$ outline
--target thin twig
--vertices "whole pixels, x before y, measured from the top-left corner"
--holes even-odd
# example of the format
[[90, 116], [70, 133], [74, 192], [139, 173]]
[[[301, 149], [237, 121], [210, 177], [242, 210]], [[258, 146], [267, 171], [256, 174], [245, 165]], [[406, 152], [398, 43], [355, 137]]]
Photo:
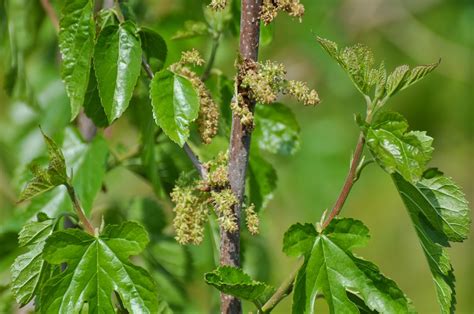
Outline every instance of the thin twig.
[[209, 77], [214, 64], [217, 51], [219, 46], [219, 42], [220, 34], [214, 37], [213, 38], [211, 52], [208, 62], [207, 61], [206, 67], [201, 77], [201, 81], [206, 81]]
[[73, 204], [73, 207], [77, 214], [80, 222], [81, 222], [86, 232], [93, 236], [95, 235], [95, 230], [93, 226], [89, 220], [86, 216], [80, 204], [80, 202], [72, 185], [68, 184], [66, 186], [70, 198]]
[[41, 4], [44, 10], [48, 16], [51, 22], [57, 33], [59, 32], [59, 20], [55, 11], [49, 0], [41, 0]]

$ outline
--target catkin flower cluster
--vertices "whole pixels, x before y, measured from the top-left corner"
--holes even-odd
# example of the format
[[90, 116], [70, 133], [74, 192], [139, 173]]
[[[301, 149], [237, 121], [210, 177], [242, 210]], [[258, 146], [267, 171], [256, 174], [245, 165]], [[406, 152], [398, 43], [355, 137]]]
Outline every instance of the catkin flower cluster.
[[257, 235], [259, 232], [259, 220], [258, 215], [255, 211], [255, 206], [256, 205], [252, 204], [251, 205], [246, 207], [245, 209], [246, 219], [246, 224], [249, 231], [252, 235]]
[[267, 25], [273, 21], [276, 17], [280, 11], [286, 11], [290, 16], [297, 17], [301, 19], [304, 14], [305, 10], [304, 6], [300, 2], [300, 0], [264, 0], [261, 9], [260, 16], [265, 25]]
[[188, 64], [200, 66], [204, 64], [204, 61], [196, 49], [191, 49], [193, 50], [183, 52], [180, 61], [170, 66], [172, 71], [188, 78], [196, 90], [197, 90], [200, 101], [200, 110], [198, 120], [198, 128], [201, 139], [205, 144], [209, 144], [218, 131], [219, 110], [217, 105], [212, 98], [207, 88], [204, 83], [196, 73], [187, 67]]
[[[171, 198], [175, 205], [174, 211], [175, 215], [173, 225], [176, 231], [176, 239], [181, 244], [200, 244], [204, 236], [204, 225], [207, 223], [209, 215], [212, 209], [216, 213], [218, 223], [222, 229], [231, 232], [237, 231], [239, 227], [237, 218], [234, 213], [233, 208], [238, 202], [237, 198], [230, 188], [228, 177], [228, 153], [220, 153], [216, 158], [211, 161], [204, 164], [208, 171], [208, 175], [206, 179], [190, 180], [185, 177], [181, 178], [171, 194]], [[252, 205], [246, 209], [247, 225], [252, 234], [258, 233], [258, 216], [253, 210]]]
[[255, 67], [247, 67], [247, 70], [241, 74], [241, 86], [250, 89], [250, 97], [257, 102], [267, 104], [275, 102], [277, 98], [278, 94], [288, 94], [293, 96], [299, 101], [307, 105], [315, 105], [319, 103], [319, 97], [316, 91], [309, 89], [305, 82], [290, 80], [286, 80], [286, 70], [282, 64], [270, 61], [267, 61], [263, 63], [255, 62]]
[[222, 10], [226, 7], [227, 3], [227, 0], [212, 0], [210, 4], [209, 5], [211, 8], [217, 11], [218, 10]]

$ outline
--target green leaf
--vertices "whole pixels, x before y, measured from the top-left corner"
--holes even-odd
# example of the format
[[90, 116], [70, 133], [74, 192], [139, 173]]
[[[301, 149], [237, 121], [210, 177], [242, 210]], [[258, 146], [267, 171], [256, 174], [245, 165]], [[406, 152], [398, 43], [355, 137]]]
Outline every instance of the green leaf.
[[66, 129], [65, 138], [63, 145], [63, 150], [67, 163], [68, 169], [72, 169], [72, 184], [81, 202], [82, 207], [87, 213], [91, 210], [93, 201], [101, 188], [106, 169], [106, 164], [108, 153], [108, 149], [107, 142], [100, 136], [94, 137], [93, 141], [89, 143], [84, 142], [78, 133], [70, 129]]
[[275, 103], [270, 105], [265, 105], [257, 104], [255, 111], [255, 123], [256, 127], [254, 133], [254, 139], [258, 144], [259, 148], [272, 153], [284, 155], [292, 155], [298, 150], [300, 145], [299, 138], [300, 128], [296, 119], [292, 111], [287, 107], [280, 103]]
[[393, 95], [403, 87], [403, 83], [409, 73], [409, 68], [406, 64], [401, 66], [397, 67], [387, 78], [386, 88], [388, 97]]
[[46, 284], [41, 295], [41, 312], [48, 313], [56, 312], [79, 313], [86, 302], [90, 313], [105, 313], [114, 312], [112, 297], [113, 291], [117, 292], [125, 308], [129, 311], [135, 313], [158, 313], [158, 297], [155, 283], [144, 269], [129, 263], [129, 257], [140, 253], [146, 246], [149, 240], [145, 228], [134, 222], [126, 222], [120, 225], [108, 225], [100, 236], [95, 237], [77, 229], [72, 229], [56, 232], [48, 238], [43, 252], [45, 260], [49, 263], [54, 264], [68, 263], [66, 270], [50, 279]]
[[250, 276], [245, 273], [239, 268], [228, 266], [220, 266], [214, 271], [206, 273], [205, 278], [206, 283], [213, 286], [223, 293], [232, 295], [248, 301], [255, 302], [269, 290], [272, 288], [264, 283], [253, 280]]
[[31, 301], [35, 295], [39, 294], [39, 286], [48, 276], [51, 270], [51, 266], [44, 261], [42, 252], [46, 240], [53, 232], [53, 219], [39, 220], [26, 224], [19, 233], [19, 246], [28, 248], [27, 252], [17, 257], [11, 267], [12, 280], [11, 281], [11, 289], [17, 301], [21, 306], [25, 305]]
[[138, 33], [140, 37], [141, 41], [142, 49], [153, 71], [156, 72], [162, 69], [165, 63], [167, 55], [167, 47], [165, 42], [163, 38], [157, 32], [150, 28], [145, 27], [141, 27]]
[[91, 59], [93, 54], [95, 33], [95, 27], [93, 17], [93, 3], [89, 0], [72, 0], [66, 2], [62, 11], [60, 22], [59, 41], [59, 45], [63, 60], [62, 64], [61, 73], [62, 78], [65, 83], [67, 93], [70, 99], [71, 113], [71, 120], [75, 118], [79, 112], [83, 104], [88, 85], [89, 73], [91, 65]]
[[98, 37], [94, 55], [94, 66], [98, 85], [99, 93], [104, 110], [110, 123], [122, 115], [128, 106], [140, 73], [141, 69], [142, 52], [140, 44], [140, 40], [137, 34], [135, 25], [128, 21], [119, 25], [111, 25], [104, 28], [100, 33]]
[[166, 135], [180, 146], [183, 146], [189, 136], [190, 123], [197, 119], [199, 111], [199, 100], [197, 92], [195, 91], [191, 82], [187, 79], [168, 70], [162, 70], [155, 75], [150, 86], [150, 95], [153, 108], [153, 112], [156, 123], [161, 127]]
[[397, 171], [406, 179], [412, 182], [417, 181], [421, 176], [431, 158], [432, 150], [431, 144], [433, 139], [424, 132], [413, 131], [407, 132], [408, 126], [406, 119], [399, 114], [392, 112], [382, 112], [371, 125], [362, 127], [364, 132], [367, 145], [381, 167], [391, 174]]
[[84, 103], [84, 113], [94, 122], [95, 126], [100, 127], [105, 127], [109, 125], [104, 109], [102, 105], [98, 90], [97, 81], [93, 67], [91, 67], [91, 70], [88, 87], [85, 98]]
[[253, 203], [257, 212], [259, 212], [264, 209], [272, 198], [277, 185], [277, 174], [272, 165], [256, 153], [251, 153], [250, 162], [249, 160], [248, 177], [247, 194], [249, 198], [249, 203]]
[[315, 300], [318, 295], [323, 295], [328, 304], [331, 313], [359, 313], [358, 306], [349, 298], [348, 293], [356, 294], [371, 310], [375, 310], [381, 313], [403, 313], [412, 312], [410, 301], [406, 297], [393, 281], [383, 276], [375, 265], [355, 256], [350, 252], [351, 248], [364, 245], [369, 237], [367, 228], [359, 221], [351, 219], [334, 219], [324, 231], [318, 234], [313, 225], [308, 224], [304, 225], [298, 224], [294, 225], [285, 233], [284, 242], [284, 251], [290, 255], [305, 255], [305, 262], [298, 274], [295, 283], [293, 306], [293, 313], [314, 313]]
[[48, 169], [43, 169], [34, 163], [30, 165], [30, 169], [34, 176], [27, 184], [20, 195], [18, 202], [20, 202], [32, 198], [52, 189], [57, 186], [68, 183], [68, 177], [66, 173], [66, 169], [65, 160], [63, 154], [54, 141], [43, 133], [43, 136], [46, 143], [49, 157]]
[[434, 70], [440, 63], [440, 59], [438, 62], [431, 64], [418, 66], [410, 70], [407, 65], [403, 65], [398, 67], [388, 76], [387, 81], [387, 96], [391, 96], [395, 94], [399, 91], [405, 89], [419, 81]]
[[438, 174], [433, 177], [426, 177], [415, 185], [407, 181], [396, 172], [392, 177], [411, 218], [430, 268], [436, 288], [438, 299], [442, 313], [452, 313], [456, 302], [455, 297], [455, 288], [453, 271], [448, 254], [444, 248], [450, 246], [448, 240], [459, 241], [467, 237], [470, 220], [466, 201], [461, 191], [450, 179]]

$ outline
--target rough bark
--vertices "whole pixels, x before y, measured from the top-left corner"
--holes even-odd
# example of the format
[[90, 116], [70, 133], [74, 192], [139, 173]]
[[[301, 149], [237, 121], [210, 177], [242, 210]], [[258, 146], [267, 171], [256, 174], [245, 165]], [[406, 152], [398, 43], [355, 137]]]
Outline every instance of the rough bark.
[[[251, 134], [251, 128], [242, 124], [239, 116], [233, 113], [229, 158], [229, 180], [233, 192], [239, 200], [238, 204], [234, 206], [233, 210], [240, 226], [242, 201], [244, 196], [245, 188], [245, 180], [249, 157]], [[260, 15], [261, 0], [242, 0], [241, 7], [240, 40], [240, 53], [243, 60], [257, 61], [259, 41]], [[231, 233], [221, 229], [220, 258], [221, 265], [228, 265], [240, 267], [240, 227], [239, 230]], [[240, 300], [229, 295], [221, 294], [221, 313], [241, 313], [242, 309]], [[238, 90], [239, 94], [243, 96], [243, 105], [247, 106], [253, 112], [255, 103], [245, 96], [249, 93], [239, 85]]]

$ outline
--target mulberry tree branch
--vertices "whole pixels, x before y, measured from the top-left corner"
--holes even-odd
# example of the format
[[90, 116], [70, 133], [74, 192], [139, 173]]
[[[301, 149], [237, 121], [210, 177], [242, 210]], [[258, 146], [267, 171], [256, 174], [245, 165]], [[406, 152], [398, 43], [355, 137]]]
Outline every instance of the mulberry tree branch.
[[[242, 205], [245, 188], [245, 180], [249, 157], [251, 135], [252, 127], [242, 123], [240, 116], [234, 112], [232, 116], [232, 126], [230, 142], [229, 163], [229, 181], [233, 192], [239, 201], [232, 209], [239, 226], [240, 226], [241, 212]], [[243, 61], [257, 61], [258, 55], [259, 41], [261, 0], [242, 0], [241, 5], [240, 32], [240, 44], [239, 51]], [[220, 256], [220, 261], [221, 265], [240, 266], [240, 227], [232, 233], [221, 229]], [[242, 313], [241, 303], [239, 299], [229, 295], [221, 294], [221, 313]], [[242, 96], [239, 102], [239, 106], [247, 106], [252, 112], [256, 103], [247, 97], [249, 91], [241, 86], [241, 82], [238, 82], [238, 93]]]

